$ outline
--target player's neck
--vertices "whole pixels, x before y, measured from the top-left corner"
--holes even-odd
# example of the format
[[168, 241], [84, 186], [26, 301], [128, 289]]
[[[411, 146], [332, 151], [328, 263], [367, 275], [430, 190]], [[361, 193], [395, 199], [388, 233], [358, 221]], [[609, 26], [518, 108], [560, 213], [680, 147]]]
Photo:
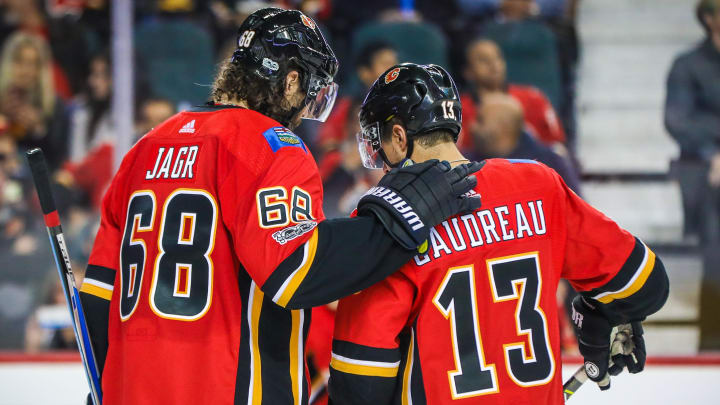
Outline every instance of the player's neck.
[[713, 44], [717, 52], [720, 52], [720, 32], [716, 32], [711, 35], [711, 41]]
[[416, 141], [411, 159], [418, 163], [433, 159], [449, 161], [452, 167], [465, 163], [468, 161], [458, 149], [454, 142], [445, 142], [426, 148], [420, 145]]
[[218, 100], [213, 101], [217, 104], [239, 106], [245, 108], [250, 108], [245, 100], [231, 99], [224, 95]]

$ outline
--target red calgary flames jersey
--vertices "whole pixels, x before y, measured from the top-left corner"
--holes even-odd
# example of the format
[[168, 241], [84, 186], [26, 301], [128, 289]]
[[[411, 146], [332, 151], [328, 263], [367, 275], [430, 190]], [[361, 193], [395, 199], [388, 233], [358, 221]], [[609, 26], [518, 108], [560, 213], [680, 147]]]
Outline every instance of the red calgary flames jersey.
[[475, 212], [453, 217], [431, 230], [428, 253], [417, 256], [389, 278], [360, 293], [341, 300], [337, 316], [331, 364], [334, 372], [364, 376], [397, 377], [394, 387], [395, 403], [432, 404], [563, 404], [559, 332], [556, 301], [556, 289], [560, 278], [567, 278], [578, 291], [589, 291], [607, 284], [623, 267], [637, 244], [645, 246], [600, 212], [592, 208], [566, 187], [556, 172], [537, 162], [490, 159], [477, 175], [478, 184], [475, 190], [482, 198], [482, 207]]
[[127, 154], [103, 201], [101, 224], [89, 262], [92, 267], [105, 269], [111, 277], [96, 276], [85, 280], [82, 291], [110, 299], [108, 349], [102, 377], [103, 404], [213, 404], [306, 403], [308, 394], [304, 358], [304, 341], [311, 317], [303, 310], [288, 310], [274, 303], [286, 302], [297, 283], [290, 277], [272, 298], [260, 290], [281, 261], [302, 245], [318, 238], [312, 228], [323, 219], [321, 181], [313, 158], [300, 138], [273, 120], [249, 109], [210, 106], [177, 114], [143, 137]]

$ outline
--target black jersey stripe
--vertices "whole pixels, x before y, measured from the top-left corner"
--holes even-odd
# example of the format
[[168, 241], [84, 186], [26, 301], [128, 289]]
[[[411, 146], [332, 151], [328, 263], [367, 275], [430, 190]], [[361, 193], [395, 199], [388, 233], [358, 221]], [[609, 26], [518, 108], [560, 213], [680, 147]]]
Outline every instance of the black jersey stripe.
[[263, 403], [270, 404], [294, 404], [290, 368], [290, 345], [292, 329], [292, 312], [273, 303], [268, 295], [265, 295], [262, 305], [262, 315], [259, 322], [259, 353], [262, 364], [262, 379]]
[[265, 282], [262, 289], [271, 298], [279, 305], [285, 307], [306, 276], [312, 264], [317, 248], [317, 230], [314, 230], [310, 240], [300, 246], [278, 265]]
[[361, 345], [346, 341], [334, 340], [332, 344], [332, 352], [338, 355], [345, 357], [359, 360], [392, 363], [399, 361], [401, 356], [397, 349], [388, 349], [378, 348]]
[[585, 296], [591, 298], [610, 291], [617, 291], [621, 289], [630, 281], [640, 268], [649, 250], [638, 238], [635, 238], [635, 244], [630, 254], [620, 269], [614, 277], [604, 285], [587, 292], [581, 293]]
[[[311, 318], [312, 310], [305, 310], [304, 313], [304, 322], [302, 326], [303, 346], [302, 344], [303, 374], [305, 371], [304, 360], [307, 354], [306, 349], [307, 345], [306, 344], [309, 331], [311, 323]], [[303, 382], [302, 386], [303, 392], [302, 397], [305, 402], [309, 402], [311, 391], [304, 374], [302, 380]]]
[[411, 404], [415, 404], [412, 394], [413, 367], [415, 346], [414, 342], [415, 338], [415, 331], [412, 327], [409, 332], [404, 332], [399, 336], [400, 344], [400, 353], [403, 355], [400, 363], [400, 373], [398, 374], [399, 382], [395, 395], [394, 404], [402, 405]]
[[413, 400], [413, 405], [427, 404], [424, 386], [424, 382], [422, 370], [422, 366], [420, 358], [419, 347], [420, 334], [418, 332], [418, 323], [416, 318], [413, 326], [413, 330], [415, 334], [413, 341], [414, 346], [413, 353], [412, 375], [413, 377], [410, 383], [410, 388]]
[[116, 272], [114, 269], [109, 268], [101, 266], [89, 264], [86, 271], [85, 275], [85, 279], [90, 279], [98, 281], [112, 286], [114, 283]]
[[247, 405], [251, 375], [250, 331], [248, 312], [248, 302], [250, 289], [252, 285], [252, 281], [247, 272], [241, 267], [239, 273], [239, 288], [242, 308], [241, 313], [241, 336], [238, 357], [238, 366], [236, 379], [235, 396], [234, 405]]

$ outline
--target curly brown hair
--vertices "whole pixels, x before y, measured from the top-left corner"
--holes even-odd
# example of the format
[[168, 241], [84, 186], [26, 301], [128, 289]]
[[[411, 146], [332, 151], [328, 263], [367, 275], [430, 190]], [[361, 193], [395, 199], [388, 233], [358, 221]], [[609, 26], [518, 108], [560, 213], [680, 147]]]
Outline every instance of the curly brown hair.
[[707, 34], [711, 35], [710, 28], [707, 24], [704, 19], [705, 16], [714, 14], [720, 11], [720, 0], [699, 0], [696, 6], [696, 16], [699, 22]]
[[247, 103], [248, 108], [274, 119], [283, 125], [288, 126], [294, 112], [288, 100], [284, 96], [283, 88], [284, 81], [272, 82], [246, 71], [242, 64], [234, 63], [229, 59], [222, 64], [213, 84], [211, 96], [214, 103], [221, 104], [233, 101], [243, 101]]

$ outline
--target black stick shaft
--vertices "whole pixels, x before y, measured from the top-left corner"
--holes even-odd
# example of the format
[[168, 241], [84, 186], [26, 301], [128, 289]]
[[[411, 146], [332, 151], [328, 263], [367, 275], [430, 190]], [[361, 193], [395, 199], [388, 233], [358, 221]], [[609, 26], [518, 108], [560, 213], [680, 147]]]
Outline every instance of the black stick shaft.
[[42, 150], [37, 147], [26, 154], [36, 188], [47, 229], [58, 272], [70, 312], [76, 339], [83, 362], [94, 405], [102, 404], [102, 396], [99, 371], [95, 358], [88, 329], [74, 277], [66, 244], [63, 236], [62, 229], [51, 191], [49, 177], [49, 171]]

